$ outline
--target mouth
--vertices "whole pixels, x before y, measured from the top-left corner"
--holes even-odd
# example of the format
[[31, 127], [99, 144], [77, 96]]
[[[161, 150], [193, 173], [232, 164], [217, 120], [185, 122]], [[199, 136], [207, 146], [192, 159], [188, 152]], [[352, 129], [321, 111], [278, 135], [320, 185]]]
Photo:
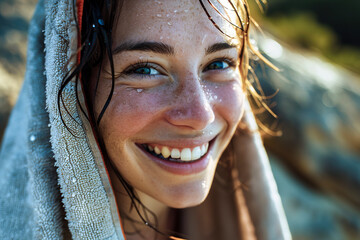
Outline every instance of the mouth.
[[163, 160], [181, 163], [188, 163], [199, 160], [199, 159], [207, 153], [209, 148], [209, 142], [192, 148], [175, 148], [168, 146], [164, 146], [152, 144], [144, 144], [142, 145], [145, 150], [152, 155]]
[[211, 153], [216, 137], [210, 141], [196, 146], [188, 147], [181, 147], [183, 148], [150, 143], [146, 144], [136, 144], [145, 154], [147, 156], [161, 167], [167, 171], [175, 174], [184, 175], [192, 174], [200, 172], [204, 170], [208, 166], [211, 157]]

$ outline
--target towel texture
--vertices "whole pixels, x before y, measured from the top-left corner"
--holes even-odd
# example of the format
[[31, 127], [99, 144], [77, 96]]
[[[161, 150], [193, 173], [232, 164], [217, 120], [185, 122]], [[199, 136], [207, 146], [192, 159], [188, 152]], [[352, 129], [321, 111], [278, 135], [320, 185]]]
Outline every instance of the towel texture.
[[[30, 25], [26, 76], [18, 101], [12, 113], [3, 140], [0, 157], [0, 239], [125, 239], [113, 192], [107, 175], [105, 166], [92, 132], [91, 126], [84, 117], [76, 101], [76, 91], [80, 93], [80, 103], [84, 102], [80, 88], [76, 89], [75, 81], [70, 83], [63, 92], [64, 104], [68, 110], [58, 106], [58, 92], [63, 78], [75, 63], [77, 48], [77, 28], [74, 13], [76, 4], [71, 0], [40, 0]], [[258, 239], [291, 239], [270, 167], [264, 150], [251, 155], [245, 150], [246, 142], [253, 141], [263, 150], [261, 140], [258, 135], [241, 138], [233, 143], [241, 147], [236, 149], [239, 159], [239, 181], [247, 183], [250, 190], [244, 194]], [[224, 188], [215, 184], [207, 200], [198, 207], [182, 210], [183, 229], [193, 237], [189, 239], [232, 239], [237, 233], [236, 216], [232, 191], [224, 192]], [[67, 126], [61, 121], [60, 110]]]

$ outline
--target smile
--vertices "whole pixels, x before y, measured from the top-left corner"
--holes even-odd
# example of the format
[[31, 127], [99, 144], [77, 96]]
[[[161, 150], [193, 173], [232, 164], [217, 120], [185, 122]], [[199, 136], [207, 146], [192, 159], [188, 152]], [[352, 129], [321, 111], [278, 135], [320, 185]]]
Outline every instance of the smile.
[[199, 159], [207, 153], [209, 145], [209, 143], [207, 143], [191, 148], [175, 148], [167, 146], [163, 146], [151, 144], [145, 144], [143, 145], [144, 147], [148, 152], [156, 157], [166, 160], [176, 162], [191, 162]]
[[171, 146], [163, 144], [155, 143], [150, 143], [136, 144], [148, 158], [154, 162], [163, 169], [171, 173], [179, 175], [189, 175], [199, 173], [206, 169], [213, 158], [215, 144], [217, 137], [215, 137], [209, 141], [199, 142], [194, 145], [194, 141], [187, 146], [186, 146], [184, 142], [180, 143], [180, 146], [176, 146], [176, 144], [171, 144]]

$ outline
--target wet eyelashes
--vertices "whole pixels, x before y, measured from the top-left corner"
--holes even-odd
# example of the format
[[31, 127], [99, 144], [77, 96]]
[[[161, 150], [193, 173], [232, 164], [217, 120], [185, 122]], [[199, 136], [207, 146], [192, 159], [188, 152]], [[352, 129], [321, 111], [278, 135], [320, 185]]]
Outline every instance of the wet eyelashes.
[[139, 62], [127, 68], [123, 73], [123, 74], [128, 75], [138, 75], [142, 77], [158, 75], [163, 75], [158, 66], [154, 64], [147, 62]]
[[221, 58], [217, 59], [208, 64], [205, 68], [204, 71], [219, 70], [224, 70], [226, 69], [235, 67], [236, 65], [234, 61], [227, 58]]

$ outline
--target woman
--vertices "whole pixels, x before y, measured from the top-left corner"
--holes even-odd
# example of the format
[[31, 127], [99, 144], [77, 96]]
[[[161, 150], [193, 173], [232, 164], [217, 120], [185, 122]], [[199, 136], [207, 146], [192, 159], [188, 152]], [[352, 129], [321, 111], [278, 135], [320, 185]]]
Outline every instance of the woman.
[[[45, 239], [291, 239], [271, 173], [246, 96], [247, 50], [249, 19], [246, 3], [222, 1], [140, 1], [77, 1], [55, 0], [39, 3], [30, 30], [27, 73], [24, 86], [10, 120], [1, 151], [1, 168], [0, 239], [38, 238]], [[234, 136], [239, 125], [246, 126], [239, 134]]]

